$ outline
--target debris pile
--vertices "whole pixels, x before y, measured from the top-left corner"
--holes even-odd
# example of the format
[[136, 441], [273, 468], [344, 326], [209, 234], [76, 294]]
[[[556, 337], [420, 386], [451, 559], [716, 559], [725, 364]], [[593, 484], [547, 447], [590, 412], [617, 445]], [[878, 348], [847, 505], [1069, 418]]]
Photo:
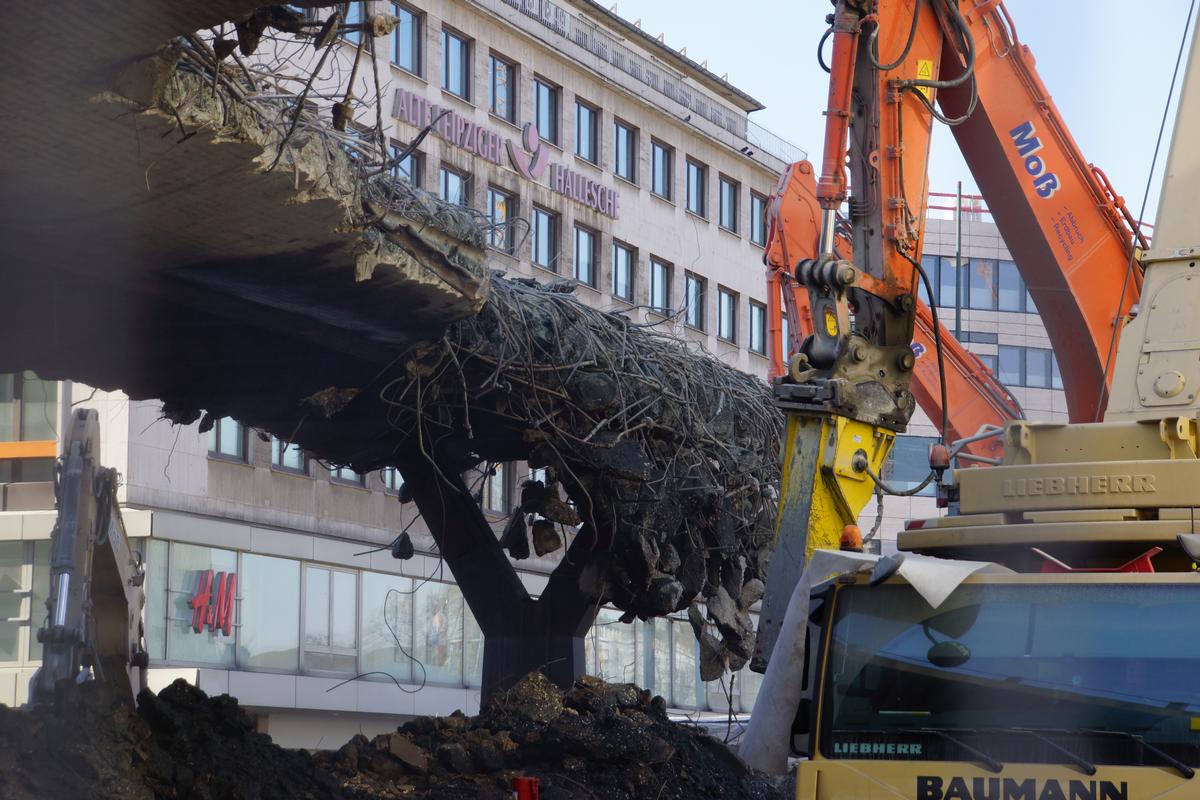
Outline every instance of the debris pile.
[[255, 731], [253, 720], [227, 695], [212, 698], [180, 679], [157, 695], [141, 692], [136, 712], [100, 681], [65, 687], [56, 704], [20, 712], [0, 706], [0, 796], [8, 800], [43, 800], [59, 798], [206, 800], [288, 798], [299, 800], [331, 800], [342, 797], [335, 780], [317, 765], [309, 753], [279, 748], [265, 735]]
[[179, 680], [156, 696], [143, 691], [136, 713], [98, 682], [68, 687], [57, 707], [42, 707], [30, 712], [0, 708], [0, 796], [10, 800], [65, 798], [212, 800], [271, 800], [391, 800], [395, 798], [509, 800], [513, 776], [536, 777], [544, 800], [651, 798], [662, 800], [734, 798], [784, 800], [785, 790], [746, 768], [722, 743], [696, 728], [667, 720], [665, 701], [629, 684], [610, 684], [586, 677], [565, 693], [536, 672], [496, 699], [477, 717], [418, 718], [372, 740], [359, 735], [336, 751], [310, 754], [280, 748], [254, 729], [253, 721], [230, 696], [211, 697]]
[[773, 800], [785, 796], [765, 777], [751, 772], [719, 741], [693, 727], [668, 721], [664, 700], [630, 684], [609, 684], [586, 676], [565, 694], [539, 673], [530, 674], [507, 693], [499, 696], [477, 717], [420, 718], [372, 740], [359, 735], [336, 752], [317, 758], [336, 774], [350, 797], [375, 798], [428, 797], [509, 800], [514, 775], [538, 777], [543, 800], [642, 798], [758, 798]]
[[[765, 383], [702, 353], [665, 331], [590, 307], [573, 296], [573, 280], [540, 285], [533, 280], [493, 277], [490, 297], [479, 315], [454, 324], [441, 340], [408, 351], [402, 373], [386, 385], [380, 397], [396, 412], [396, 424], [407, 439], [467, 431], [480, 458], [501, 461], [512, 457], [511, 436], [523, 443], [531, 467], [546, 467], [546, 479], [526, 485], [502, 542], [513, 558], [526, 558], [532, 548], [540, 555], [562, 546], [553, 524], [570, 533], [579, 522], [595, 531], [597, 544], [581, 590], [642, 619], [689, 609], [701, 640], [706, 680], [718, 679], [725, 667], [738, 671], [753, 650], [754, 633], [747, 610], [760, 596], [772, 547], [783, 420]], [[498, 429], [510, 433], [502, 454], [487, 451]], [[702, 601], [721, 639], [707, 633], [697, 606]], [[574, 507], [560, 502], [560, 487]]]

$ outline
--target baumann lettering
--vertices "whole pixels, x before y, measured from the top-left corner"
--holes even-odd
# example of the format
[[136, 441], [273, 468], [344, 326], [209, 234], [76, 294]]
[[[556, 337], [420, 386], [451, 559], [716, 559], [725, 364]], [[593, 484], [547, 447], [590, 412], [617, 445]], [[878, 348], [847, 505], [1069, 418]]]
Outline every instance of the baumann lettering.
[[975, 778], [953, 777], [946, 779], [936, 776], [917, 776], [915, 800], [1129, 800], [1128, 786], [1126, 782], [1072, 780], [1062, 781], [1051, 779], [1040, 782], [1032, 778], [1020, 780], [1011, 778]]
[[1021, 497], [1130, 494], [1152, 493], [1157, 491], [1154, 474], [1115, 474], [1111, 475], [1051, 476], [1032, 478], [1007, 479], [1002, 482], [1002, 497]]

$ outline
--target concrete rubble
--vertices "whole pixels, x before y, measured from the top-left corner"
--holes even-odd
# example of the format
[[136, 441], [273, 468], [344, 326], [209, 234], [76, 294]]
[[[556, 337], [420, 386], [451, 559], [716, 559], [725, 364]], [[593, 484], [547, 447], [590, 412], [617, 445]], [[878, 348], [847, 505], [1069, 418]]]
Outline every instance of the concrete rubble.
[[706, 655], [705, 680], [719, 679], [724, 667], [739, 670], [753, 650], [754, 632], [748, 609], [761, 597], [773, 540], [782, 416], [773, 406], [769, 387], [659, 329], [590, 307], [573, 297], [573, 281], [545, 284], [493, 276], [489, 300], [477, 316], [452, 325], [442, 340], [411, 349], [404, 361], [404, 375], [393, 379], [382, 399], [409, 414], [400, 427], [426, 437], [465, 431], [480, 459], [502, 461], [518, 455], [545, 472], [544, 478], [527, 483], [500, 542], [515, 559], [544, 554], [560, 547], [559, 530], [568, 541], [578, 526], [595, 531], [598, 542], [581, 577], [581, 591], [617, 605], [629, 620], [666, 615], [703, 603], [720, 638], [699, 636]]
[[0, 796], [14, 800], [87, 797], [104, 799], [245, 800], [276, 798], [323, 800], [391, 800], [395, 798], [484, 799], [509, 800], [513, 776], [536, 777], [545, 800], [644, 798], [667, 800], [701, 797], [784, 800], [784, 788], [745, 767], [724, 744], [696, 727], [667, 720], [665, 701], [629, 684], [609, 684], [586, 676], [564, 693], [536, 672], [494, 700], [479, 716], [420, 717], [373, 739], [358, 735], [335, 751], [311, 753], [277, 748], [230, 696], [211, 697], [179, 680], [157, 695], [143, 691], [137, 712], [123, 704], [99, 682], [65, 688], [58, 707], [42, 707], [31, 712], [0, 708]]

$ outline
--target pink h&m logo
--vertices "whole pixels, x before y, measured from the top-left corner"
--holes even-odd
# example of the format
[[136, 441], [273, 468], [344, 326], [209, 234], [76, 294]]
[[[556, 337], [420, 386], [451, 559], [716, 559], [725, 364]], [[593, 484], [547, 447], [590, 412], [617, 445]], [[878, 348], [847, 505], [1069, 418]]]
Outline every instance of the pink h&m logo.
[[506, 143], [510, 162], [520, 175], [529, 180], [539, 179], [548, 165], [550, 156], [549, 150], [543, 147], [538, 130], [530, 122], [523, 127], [522, 140], [525, 152], [519, 152], [510, 138]]
[[214, 574], [211, 569], [201, 573], [196, 592], [189, 604], [193, 610], [192, 627], [194, 632], [201, 633], [206, 625], [210, 631], [222, 633], [227, 636], [231, 635], [234, 600], [236, 595], [236, 573], [217, 573], [216, 580], [217, 586], [215, 596], [213, 592]]

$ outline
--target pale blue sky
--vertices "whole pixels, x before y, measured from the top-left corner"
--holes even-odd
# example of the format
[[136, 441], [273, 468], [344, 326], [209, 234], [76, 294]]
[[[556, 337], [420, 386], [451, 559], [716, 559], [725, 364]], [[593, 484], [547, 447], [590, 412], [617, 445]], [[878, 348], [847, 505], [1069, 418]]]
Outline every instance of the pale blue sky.
[[[1005, 0], [1021, 40], [1032, 49], [1041, 76], [1086, 158], [1105, 170], [1134, 213], [1138, 213], [1189, 0]], [[768, 107], [751, 118], [807, 151], [815, 163], [820, 157], [827, 76], [816, 63], [815, 50], [831, 6], [823, 0], [617, 0], [617, 13], [631, 21], [641, 17], [643, 29], [654, 36], [664, 32], [670, 47], [688, 47], [688, 55], [718, 74], [728, 73], [730, 81]], [[969, 194], [977, 190], [950, 134], [941, 125], [934, 136], [931, 164], [931, 190], [952, 192], [960, 178]], [[1164, 143], [1150, 196], [1147, 219], [1152, 220], [1166, 150]]]

